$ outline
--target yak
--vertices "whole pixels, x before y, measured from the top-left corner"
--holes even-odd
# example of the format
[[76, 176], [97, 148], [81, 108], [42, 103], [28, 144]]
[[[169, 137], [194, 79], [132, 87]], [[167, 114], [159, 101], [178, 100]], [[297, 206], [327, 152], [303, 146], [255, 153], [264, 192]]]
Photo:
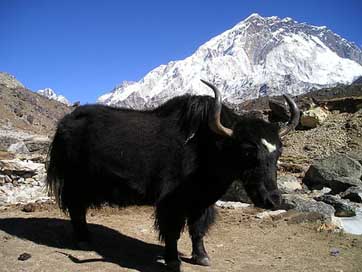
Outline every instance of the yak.
[[255, 205], [266, 208], [277, 208], [281, 202], [281, 195], [277, 186], [277, 162], [282, 150], [281, 138], [297, 125], [299, 117], [299, 110], [294, 101], [288, 96], [284, 96], [291, 112], [289, 123], [283, 127], [256, 117], [239, 115], [222, 103], [221, 93], [213, 84], [201, 80], [214, 91], [215, 98], [209, 96], [185, 95], [173, 98], [156, 108], [149, 110], [136, 110], [99, 105], [86, 105], [78, 107], [59, 122], [49, 152], [47, 171], [47, 185], [62, 210], [69, 213], [74, 232], [75, 239], [80, 243], [88, 242], [90, 238], [86, 221], [86, 212], [89, 207], [99, 207], [105, 203], [122, 206], [135, 205], [155, 205], [155, 226], [159, 233], [159, 239], [165, 243], [165, 263], [171, 270], [180, 271], [181, 263], [178, 253], [177, 244], [181, 232], [187, 225], [192, 244], [192, 260], [194, 264], [207, 266], [211, 263], [205, 248], [203, 238], [214, 221], [215, 215], [214, 203], [223, 195], [234, 180], [242, 180], [247, 194]]

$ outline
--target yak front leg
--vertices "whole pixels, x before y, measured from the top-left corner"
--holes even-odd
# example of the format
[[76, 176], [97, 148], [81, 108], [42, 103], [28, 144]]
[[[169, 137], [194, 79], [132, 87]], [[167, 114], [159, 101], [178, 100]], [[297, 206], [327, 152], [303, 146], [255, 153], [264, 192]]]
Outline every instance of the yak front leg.
[[203, 239], [209, 228], [214, 221], [215, 217], [215, 210], [213, 206], [211, 206], [203, 211], [198, 212], [193, 215], [188, 219], [188, 223], [189, 233], [191, 238], [192, 244], [192, 261], [196, 264], [204, 266], [210, 266], [210, 259], [207, 253], [205, 248]]

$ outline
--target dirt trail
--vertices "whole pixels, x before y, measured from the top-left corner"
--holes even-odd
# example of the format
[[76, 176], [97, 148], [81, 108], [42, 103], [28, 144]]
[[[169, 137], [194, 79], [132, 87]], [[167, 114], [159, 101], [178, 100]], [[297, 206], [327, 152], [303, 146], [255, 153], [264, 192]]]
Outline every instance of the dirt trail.
[[[146, 272], [165, 271], [161, 258], [164, 247], [157, 241], [157, 235], [153, 228], [152, 209], [148, 207], [133, 207], [125, 209], [115, 209], [109, 208], [98, 211], [89, 211], [88, 219], [93, 237], [94, 251], [81, 251], [76, 249], [72, 242], [69, 220], [51, 205], [31, 213], [22, 212], [19, 208], [13, 208], [0, 212], [0, 271], [15, 272], [39, 272], [44, 271], [59, 272], [70, 271], [74, 272], [97, 271], [137, 271]], [[220, 210], [217, 222], [206, 239], [206, 246], [212, 261], [212, 266], [207, 268], [189, 264], [190, 242], [185, 231], [180, 241], [180, 251], [184, 256], [183, 268], [184, 272], [203, 271], [239, 271], [252, 272], [295, 271], [322, 272], [326, 271], [341, 272], [355, 272], [362, 271], [362, 236], [357, 236], [317, 231], [318, 223], [293, 223], [294, 219], [287, 215], [274, 221], [266, 220], [262, 221], [255, 219], [255, 209], [244, 210]], [[23, 252], [29, 253], [32, 257], [24, 262], [17, 259]], [[331, 251], [338, 248], [337, 256], [332, 256]]]

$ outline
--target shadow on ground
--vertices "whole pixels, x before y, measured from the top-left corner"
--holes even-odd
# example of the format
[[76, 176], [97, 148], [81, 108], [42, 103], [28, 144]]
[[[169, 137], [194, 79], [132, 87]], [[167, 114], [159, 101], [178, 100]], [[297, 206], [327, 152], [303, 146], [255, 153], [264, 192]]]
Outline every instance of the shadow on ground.
[[[135, 269], [142, 272], [166, 271], [165, 266], [161, 263], [157, 262], [163, 254], [163, 247], [158, 245], [147, 243], [124, 235], [119, 232], [107, 227], [96, 224], [87, 224], [92, 235], [92, 251], [96, 252], [103, 257], [82, 260], [58, 249], [57, 252], [64, 255], [75, 263], [100, 262], [109, 262], [117, 264], [125, 268]], [[68, 220], [49, 218], [2, 218], [0, 221], [0, 229], [11, 235], [16, 236], [22, 239], [26, 239], [38, 244], [44, 245], [60, 249], [77, 249], [72, 238], [70, 224]]]

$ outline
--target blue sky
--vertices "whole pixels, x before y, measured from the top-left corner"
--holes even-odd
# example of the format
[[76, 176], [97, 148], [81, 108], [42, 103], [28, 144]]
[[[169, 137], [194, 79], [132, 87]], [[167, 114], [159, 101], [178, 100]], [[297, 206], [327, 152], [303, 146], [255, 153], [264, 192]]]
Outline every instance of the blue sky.
[[306, 0], [302, 1], [266, 0], [193, 0], [173, 1], [165, 0], [143, 1], [139, 0], [125, 1], [120, 0], [86, 1], [65, 0], [61, 1], [33, 0], [0, 0], [0, 70], [13, 74], [31, 90], [49, 87], [66, 96], [70, 101], [93, 102], [102, 94], [112, 89], [116, 85], [124, 80], [140, 80], [147, 72], [161, 64], [165, 64], [172, 60], [182, 59], [190, 55], [204, 42], [230, 28], [254, 12], [267, 16], [291, 17], [297, 21], [317, 25], [325, 25], [343, 37], [362, 47], [362, 0]]

